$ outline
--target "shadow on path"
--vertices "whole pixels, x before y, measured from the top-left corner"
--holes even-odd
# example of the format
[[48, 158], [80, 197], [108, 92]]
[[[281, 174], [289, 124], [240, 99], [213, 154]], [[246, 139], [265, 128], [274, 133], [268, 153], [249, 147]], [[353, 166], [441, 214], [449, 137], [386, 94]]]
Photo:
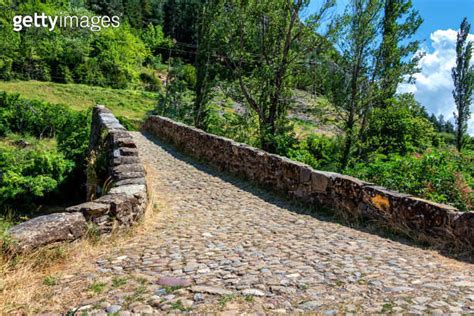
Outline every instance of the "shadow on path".
[[201, 171], [216, 177], [237, 187], [269, 203], [298, 214], [308, 215], [320, 221], [336, 223], [367, 233], [391, 240], [398, 243], [413, 247], [429, 250], [435, 250], [444, 256], [469, 263], [474, 263], [474, 254], [470, 253], [453, 253], [449, 250], [439, 249], [434, 249], [424, 244], [408, 238], [396, 232], [390, 230], [377, 227], [375, 223], [364, 221], [362, 222], [352, 223], [345, 220], [335, 212], [329, 209], [311, 206], [303, 203], [291, 200], [247, 180], [239, 178], [224, 171], [220, 171], [204, 162], [201, 162], [185, 154], [174, 146], [166, 142], [147, 132], [141, 132], [147, 139], [163, 149], [173, 157], [190, 165]]

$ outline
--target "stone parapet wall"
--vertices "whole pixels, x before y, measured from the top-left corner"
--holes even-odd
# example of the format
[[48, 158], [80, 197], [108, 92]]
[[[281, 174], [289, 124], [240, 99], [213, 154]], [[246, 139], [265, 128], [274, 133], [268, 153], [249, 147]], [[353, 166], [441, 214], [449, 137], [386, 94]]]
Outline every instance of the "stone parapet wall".
[[147, 204], [147, 192], [145, 180], [145, 170], [138, 156], [138, 150], [129, 132], [125, 129], [108, 109], [100, 105], [95, 107], [93, 111], [90, 142], [89, 144], [90, 158], [87, 181], [88, 189], [88, 199], [92, 201], [70, 207], [65, 210], [71, 212], [81, 212], [87, 220], [97, 225], [101, 232], [108, 233], [118, 227], [130, 227], [142, 217]]
[[308, 204], [337, 210], [350, 221], [362, 218], [375, 221], [380, 225], [403, 233], [415, 239], [427, 242], [436, 247], [447, 247], [470, 251], [474, 250], [474, 212], [460, 212], [453, 207], [436, 203], [393, 191], [352, 177], [335, 173], [314, 170], [309, 166], [235, 141], [207, 133], [164, 117], [150, 116], [145, 123], [144, 129], [161, 139], [172, 144], [188, 154], [221, 170], [249, 180], [259, 185]]
[[99, 105], [93, 109], [89, 150], [90, 161], [87, 175], [88, 195], [88, 202], [69, 207], [62, 212], [37, 217], [22, 223], [10, 229], [9, 233], [14, 251], [25, 252], [51, 243], [74, 240], [82, 236], [87, 232], [88, 226], [87, 222], [92, 223], [97, 227], [100, 233], [110, 233], [113, 229], [130, 227], [139, 221], [144, 214], [148, 201], [144, 167], [140, 161], [136, 145], [131, 136], [107, 108]]

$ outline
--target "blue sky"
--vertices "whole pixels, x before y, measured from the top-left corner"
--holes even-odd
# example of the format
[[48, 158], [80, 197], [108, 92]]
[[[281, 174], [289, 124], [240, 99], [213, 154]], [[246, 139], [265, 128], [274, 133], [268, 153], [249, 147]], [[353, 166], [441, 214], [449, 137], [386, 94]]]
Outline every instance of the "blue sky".
[[[452, 119], [455, 107], [451, 93], [452, 89], [451, 70], [455, 62], [455, 50], [456, 33], [463, 18], [467, 17], [472, 24], [470, 39], [474, 41], [474, 0], [412, 0], [414, 8], [418, 11], [424, 20], [415, 37], [422, 42], [420, 50], [425, 53], [425, 57], [420, 62], [421, 72], [416, 75], [416, 83], [412, 85], [403, 84], [399, 87], [399, 91], [414, 93], [416, 99], [432, 113], [438, 115], [443, 114], [445, 118]], [[337, 6], [333, 13], [342, 13], [349, 0], [337, 0]], [[312, 0], [308, 8], [308, 13], [314, 12], [323, 0]], [[469, 125], [469, 133], [474, 136], [474, 103], [471, 107], [472, 116]]]

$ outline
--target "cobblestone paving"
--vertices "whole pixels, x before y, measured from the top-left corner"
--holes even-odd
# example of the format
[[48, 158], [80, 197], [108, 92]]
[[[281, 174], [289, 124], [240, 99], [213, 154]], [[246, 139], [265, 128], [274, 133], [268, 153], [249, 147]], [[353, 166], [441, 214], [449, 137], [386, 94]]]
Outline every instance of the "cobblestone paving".
[[141, 157], [147, 167], [149, 182], [156, 198], [166, 205], [161, 211], [161, 221], [152, 229], [154, 233], [134, 239], [121, 251], [112, 249], [96, 263], [99, 277], [88, 289], [99, 294], [77, 306], [83, 311], [98, 315], [117, 312], [121, 315], [192, 311], [190, 312], [222, 311], [227, 314], [246, 312], [290, 313], [303, 312], [316, 312], [328, 315], [343, 313], [382, 313], [409, 312], [414, 314], [435, 313], [474, 313], [474, 265], [444, 257], [435, 252], [381, 237], [306, 214], [295, 206], [269, 194], [251, 188], [249, 184], [225, 176], [221, 176], [185, 158], [171, 149], [138, 133], [134, 133]]

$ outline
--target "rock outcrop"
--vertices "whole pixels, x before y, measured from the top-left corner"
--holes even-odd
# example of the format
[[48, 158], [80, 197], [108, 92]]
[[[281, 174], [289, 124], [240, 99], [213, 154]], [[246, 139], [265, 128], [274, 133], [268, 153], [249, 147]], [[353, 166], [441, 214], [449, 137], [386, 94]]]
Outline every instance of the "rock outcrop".
[[68, 241], [74, 240], [80, 237], [85, 233], [87, 228], [84, 216], [78, 212], [73, 213], [56, 213], [37, 217], [22, 223], [12, 228], [9, 232], [10, 236], [14, 242], [12, 244], [13, 250], [20, 252], [24, 252], [29, 251], [38, 247], [57, 242]]

